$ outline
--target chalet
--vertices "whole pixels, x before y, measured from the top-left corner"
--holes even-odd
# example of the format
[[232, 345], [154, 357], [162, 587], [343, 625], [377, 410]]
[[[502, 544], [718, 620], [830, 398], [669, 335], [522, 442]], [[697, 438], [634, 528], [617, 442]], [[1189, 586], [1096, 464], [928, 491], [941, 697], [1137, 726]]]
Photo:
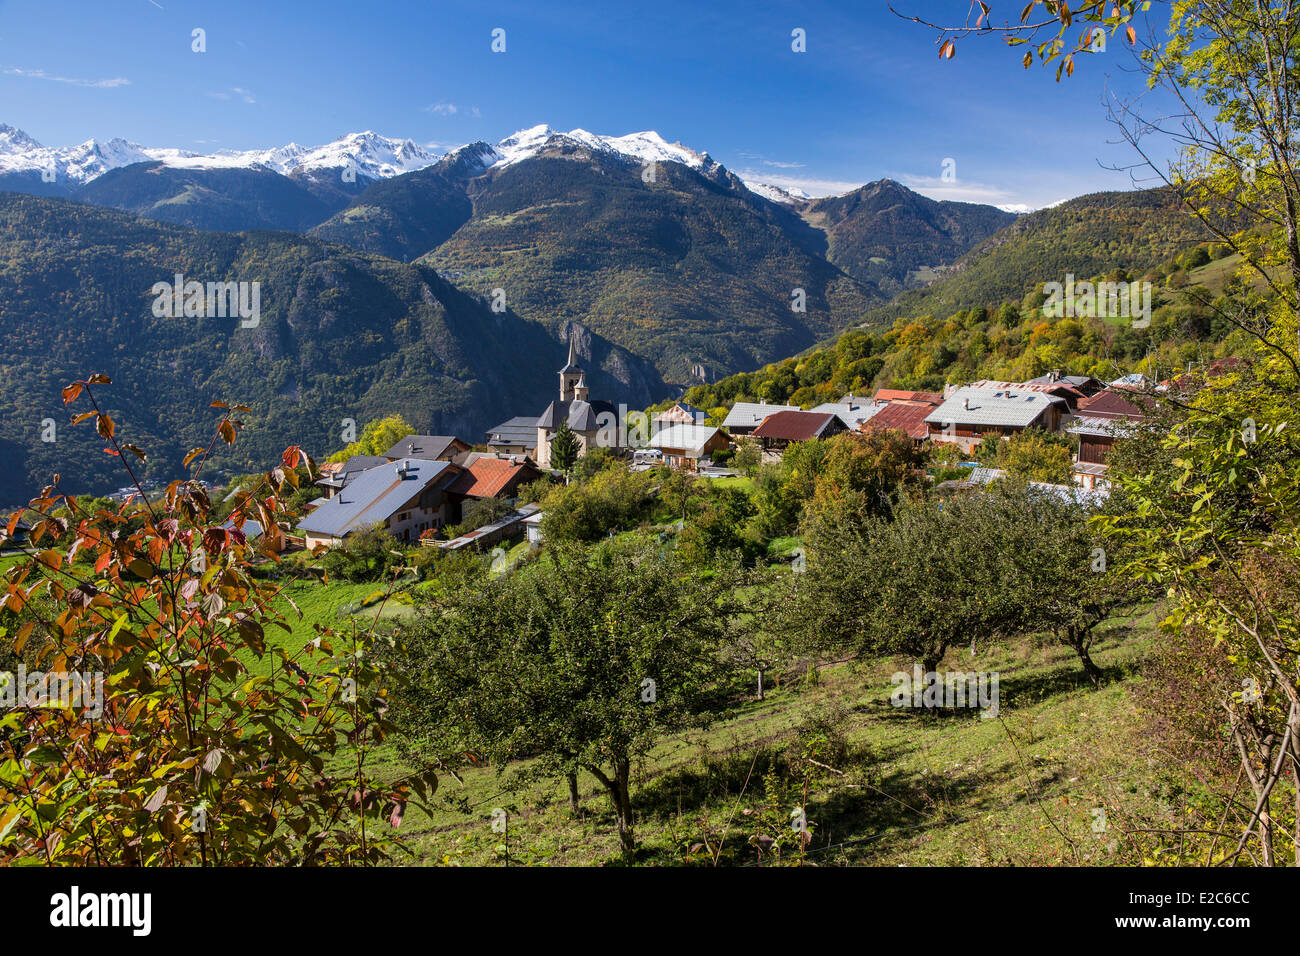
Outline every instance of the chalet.
[[726, 435], [717, 427], [700, 424], [676, 423], [663, 428], [651, 438], [649, 445], [661, 452], [666, 463], [677, 470], [697, 471], [701, 461], [710, 458], [714, 450], [723, 450], [729, 447], [729, 441]]
[[1030, 428], [1059, 431], [1062, 419], [1070, 413], [1070, 406], [1066, 399], [1038, 388], [1029, 388], [1019, 385], [970, 385], [955, 389], [940, 406], [932, 410], [926, 417], [929, 441], [955, 443], [967, 454], [987, 436], [1009, 437]]
[[1031, 380], [1028, 384], [1044, 384], [1049, 385], [1062, 383], [1071, 387], [1087, 398], [1097, 394], [1106, 387], [1103, 383], [1091, 376], [1083, 375], [1063, 375], [1058, 369]]
[[412, 543], [425, 530], [439, 528], [460, 519], [460, 498], [449, 490], [464, 472], [451, 462], [404, 458], [360, 472], [336, 494], [301, 520], [298, 526], [307, 549], [321, 545], [332, 547], [342, 544], [347, 535], [369, 527], [382, 526], [398, 540]]
[[770, 405], [763, 402], [756, 403], [738, 402], [731, 409], [721, 426], [732, 436], [752, 434], [759, 425], [766, 417], [779, 412], [803, 412], [799, 406], [779, 405]]
[[517, 497], [520, 486], [541, 478], [544, 473], [525, 458], [513, 460], [480, 453], [472, 453], [459, 461], [464, 470], [458, 479], [449, 487], [452, 494], [471, 499], [481, 499], [497, 497], [511, 499]]
[[624, 447], [624, 437], [619, 426], [617, 409], [610, 402], [590, 399], [584, 371], [578, 363], [576, 335], [570, 335], [568, 360], [560, 371], [559, 400], [550, 403], [536, 421], [536, 441], [537, 463], [543, 467], [551, 467], [551, 443], [562, 423], [566, 422], [578, 441], [580, 456], [593, 447]]
[[405, 458], [432, 461], [451, 461], [455, 456], [471, 451], [471, 445], [454, 436], [418, 435], [407, 435], [382, 454], [391, 463]]
[[318, 468], [320, 477], [313, 484], [322, 489], [324, 499], [330, 499], [335, 495], [360, 473], [371, 468], [385, 464], [390, 460], [383, 456], [363, 455], [353, 455], [343, 462], [325, 463]]
[[1087, 400], [1080, 408], [1077, 415], [1067, 423], [1067, 431], [1077, 437], [1079, 443], [1074, 472], [1074, 481], [1087, 490], [1100, 489], [1106, 486], [1107, 459], [1116, 440], [1130, 433], [1145, 416], [1144, 411], [1122, 394], [1122, 390], [1108, 389]]
[[486, 445], [491, 451], [500, 455], [535, 457], [537, 451], [538, 433], [536, 416], [516, 416], [488, 430], [486, 434]]
[[753, 437], [760, 440], [764, 453], [781, 453], [790, 443], [829, 437], [847, 430], [847, 427], [837, 414], [796, 410], [783, 410], [768, 415], [752, 432]]
[[895, 430], [904, 432], [917, 445], [922, 445], [929, 438], [929, 428], [926, 419], [936, 406], [928, 404], [917, 404], [898, 402], [889, 402], [874, 415], [859, 425], [858, 430], [862, 432]]
[[658, 413], [652, 421], [652, 430], [656, 433], [663, 428], [676, 424], [703, 424], [708, 416], [706, 412], [687, 403], [679, 401], [669, 408]]

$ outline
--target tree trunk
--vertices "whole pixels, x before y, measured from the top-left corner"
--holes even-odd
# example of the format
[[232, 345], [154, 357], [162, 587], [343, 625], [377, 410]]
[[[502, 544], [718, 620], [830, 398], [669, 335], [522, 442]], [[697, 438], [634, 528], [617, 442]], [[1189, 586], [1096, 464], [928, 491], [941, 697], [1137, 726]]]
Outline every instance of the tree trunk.
[[757, 698], [760, 702], [764, 700], [764, 672], [762, 668], [757, 669]]
[[567, 774], [567, 779], [569, 794], [569, 807], [572, 814], [577, 815], [580, 811], [580, 801], [578, 787], [578, 780], [576, 771], [571, 773]]
[[620, 844], [625, 855], [632, 856], [636, 847], [633, 828], [634, 820], [630, 795], [630, 762], [624, 759], [615, 762], [614, 791], [614, 798]]
[[1100, 669], [1091, 658], [1089, 652], [1086, 641], [1082, 635], [1072, 633], [1067, 636], [1067, 642], [1075, 650], [1094, 689], [1099, 689], [1102, 673]]

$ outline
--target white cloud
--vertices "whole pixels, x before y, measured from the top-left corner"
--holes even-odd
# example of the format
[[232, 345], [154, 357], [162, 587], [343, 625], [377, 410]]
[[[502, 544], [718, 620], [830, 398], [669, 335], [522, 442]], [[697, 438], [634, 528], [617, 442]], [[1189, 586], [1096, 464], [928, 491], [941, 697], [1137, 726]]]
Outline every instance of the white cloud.
[[455, 104], [447, 103], [437, 103], [425, 107], [424, 111], [433, 113], [443, 116], [450, 116], [458, 113], [458, 108]]
[[86, 88], [115, 88], [130, 85], [130, 80], [123, 77], [118, 77], [106, 79], [90, 80], [52, 75], [41, 69], [29, 70], [18, 68], [8, 68], [3, 71], [7, 75], [33, 79], [38, 79]]
[[211, 92], [206, 95], [212, 98], [224, 101], [228, 101], [233, 98], [237, 98], [248, 104], [255, 104], [256, 100], [253, 94], [248, 90], [244, 88], [231, 88], [227, 91]]

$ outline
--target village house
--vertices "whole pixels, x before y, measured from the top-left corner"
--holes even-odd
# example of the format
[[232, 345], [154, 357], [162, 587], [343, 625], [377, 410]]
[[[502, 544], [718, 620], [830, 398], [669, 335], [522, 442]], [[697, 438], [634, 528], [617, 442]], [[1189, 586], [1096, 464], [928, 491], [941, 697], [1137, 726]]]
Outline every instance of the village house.
[[663, 428], [676, 424], [703, 424], [708, 417], [707, 413], [687, 403], [679, 401], [669, 408], [656, 414], [652, 421], [652, 431], [656, 433]]
[[771, 405], [764, 403], [737, 402], [733, 406], [721, 426], [732, 436], [751, 435], [763, 420], [774, 413], [787, 411], [802, 412], [800, 406], [778, 405]]
[[937, 405], [916, 403], [892, 402], [884, 406], [874, 415], [860, 424], [858, 430], [863, 433], [894, 430], [904, 432], [917, 447], [922, 446], [929, 439], [929, 427], [925, 419]]
[[457, 461], [465, 471], [450, 488], [451, 493], [470, 499], [501, 498], [512, 500], [517, 497], [520, 487], [542, 477], [543, 472], [526, 458], [510, 459], [483, 453], [470, 453]]
[[1085, 375], [1064, 375], [1057, 369], [1044, 375], [1030, 380], [1029, 384], [1041, 384], [1045, 385], [1064, 384], [1074, 389], [1086, 397], [1094, 396], [1106, 387], [1103, 383], [1091, 376]]
[[331, 498], [323, 502], [297, 524], [308, 549], [318, 546], [334, 547], [342, 544], [347, 535], [369, 527], [381, 526], [400, 541], [409, 543], [417, 540], [422, 532], [460, 521], [460, 497], [451, 492], [451, 487], [463, 473], [463, 469], [449, 462], [404, 458], [360, 472]]
[[970, 453], [986, 436], [993, 435], [1006, 438], [1030, 428], [1038, 428], [1048, 431], [1059, 431], [1063, 419], [1070, 414], [1070, 406], [1065, 398], [1038, 387], [1030, 388], [1020, 385], [997, 383], [964, 386], [953, 390], [940, 406], [931, 411], [926, 417], [929, 441], [957, 444], [965, 453]]
[[471, 447], [468, 443], [454, 436], [420, 435], [412, 434], [399, 440], [383, 454], [386, 459], [391, 462], [406, 458], [434, 461], [452, 461], [456, 456], [470, 451]]
[[552, 402], [538, 418], [536, 428], [536, 443], [537, 463], [543, 467], [551, 467], [551, 443], [561, 424], [566, 421], [577, 439], [580, 457], [593, 447], [624, 448], [625, 438], [619, 427], [618, 414], [614, 406], [606, 401], [590, 399], [584, 371], [578, 363], [576, 335], [570, 335], [568, 361], [560, 371], [559, 400]]
[[827, 438], [847, 430], [847, 426], [835, 413], [807, 412], [800, 410], [784, 410], [767, 415], [752, 432], [752, 436], [760, 441], [764, 454], [770, 457], [779, 457], [790, 443], [806, 441], [816, 438]]
[[537, 453], [538, 433], [538, 421], [536, 417], [528, 416], [516, 416], [488, 430], [486, 434], [486, 447], [497, 455], [534, 457]]
[[360, 473], [376, 466], [385, 464], [390, 460], [383, 456], [365, 455], [354, 455], [342, 462], [327, 462], [318, 467], [319, 478], [313, 483], [323, 491], [323, 498], [327, 500], [335, 495]]
[[663, 428], [650, 439], [649, 446], [660, 450], [665, 462], [674, 469], [689, 471], [697, 471], [702, 460], [709, 459], [714, 451], [727, 449], [730, 445], [727, 436], [717, 427], [700, 424], [676, 423]]
[[1088, 490], [1105, 488], [1108, 484], [1105, 479], [1107, 460], [1116, 440], [1125, 436], [1145, 417], [1143, 410], [1127, 398], [1118, 389], [1106, 389], [1087, 400], [1080, 407], [1076, 416], [1067, 423], [1067, 431], [1078, 437], [1078, 450], [1073, 470], [1075, 482]]

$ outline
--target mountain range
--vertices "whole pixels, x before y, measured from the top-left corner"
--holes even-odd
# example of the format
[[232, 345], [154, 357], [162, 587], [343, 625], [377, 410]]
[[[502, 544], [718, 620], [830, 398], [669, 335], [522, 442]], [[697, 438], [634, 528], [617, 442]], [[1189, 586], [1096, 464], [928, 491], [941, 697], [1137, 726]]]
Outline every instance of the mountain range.
[[[815, 200], [743, 180], [704, 153], [647, 132], [615, 137], [538, 126], [493, 144], [473, 143], [439, 156], [409, 141], [356, 133], [321, 147], [196, 154], [113, 141], [51, 151], [12, 127], [0, 127], [0, 290], [0, 331], [7, 343], [3, 365], [13, 387], [0, 400], [0, 445], [16, 466], [0, 487], [0, 502], [31, 490], [58, 466], [84, 490], [100, 481], [101, 461], [38, 442], [39, 423], [54, 412], [59, 386], [90, 371], [104, 371], [141, 432], [170, 452], [194, 442], [206, 399], [226, 397], [254, 406], [257, 437], [220, 465], [241, 468], [295, 440], [320, 449], [337, 446], [338, 421], [401, 412], [421, 429], [459, 431], [468, 437], [550, 399], [565, 335], [577, 329], [592, 367], [592, 395], [639, 408], [697, 383], [764, 366], [868, 321], [901, 290], [919, 288], [1018, 218], [993, 207], [932, 201], [886, 179], [844, 195]], [[232, 319], [161, 320], [150, 312], [150, 287], [178, 273], [202, 281], [259, 282], [263, 305], [260, 327], [244, 331]]]

